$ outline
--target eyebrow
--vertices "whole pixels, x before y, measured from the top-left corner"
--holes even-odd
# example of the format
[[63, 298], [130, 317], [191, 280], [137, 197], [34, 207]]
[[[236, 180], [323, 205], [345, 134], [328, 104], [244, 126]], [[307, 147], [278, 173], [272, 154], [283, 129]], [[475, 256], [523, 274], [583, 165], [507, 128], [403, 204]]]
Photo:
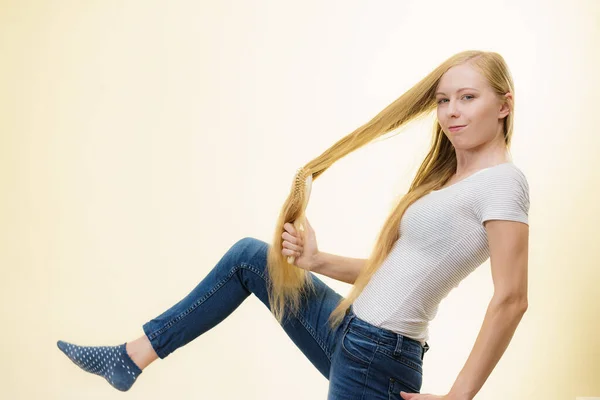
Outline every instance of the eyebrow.
[[[473, 90], [478, 91], [477, 89], [469, 87], [464, 87], [457, 90], [457, 92], [459, 92], [465, 90]], [[436, 95], [440, 94], [445, 95], [445, 93], [441, 92], [436, 92], [435, 95]]]

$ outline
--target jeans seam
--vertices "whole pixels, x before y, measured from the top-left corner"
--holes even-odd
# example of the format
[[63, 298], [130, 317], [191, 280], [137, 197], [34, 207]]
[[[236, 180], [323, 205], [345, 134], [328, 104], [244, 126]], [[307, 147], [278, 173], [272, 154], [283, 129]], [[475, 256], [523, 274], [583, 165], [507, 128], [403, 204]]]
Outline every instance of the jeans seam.
[[309, 333], [315, 341], [321, 348], [327, 357], [330, 362], [332, 361], [332, 357], [328, 348], [327, 347], [318, 337], [315, 330], [301, 317], [297, 316], [298, 320], [300, 321], [303, 326]]
[[[348, 333], [352, 332], [355, 333], [350, 329], [346, 329], [343, 334], [339, 345], [349, 358], [351, 358], [357, 362], [364, 365], [369, 365], [371, 361], [368, 360], [366, 361], [355, 355], [346, 347], [344, 343], [346, 339]], [[377, 350], [378, 346], [376, 346]]]
[[366, 373], [365, 376], [365, 381], [363, 384], [363, 392], [361, 396], [361, 399], [364, 399], [365, 394], [367, 387], [366, 383], [368, 379], [369, 375], [370, 367], [376, 354], [379, 347], [379, 344], [377, 343], [375, 351], [374, 350], [373, 355], [371, 358], [367, 367]]
[[[330, 362], [332, 357], [330, 352], [326, 345], [319, 339], [314, 328], [307, 323], [306, 320], [299, 315], [296, 315], [297, 319], [301, 322], [302, 325], [320, 347]], [[242, 263], [242, 265], [253, 268], [256, 268], [252, 264]], [[262, 279], [266, 281], [265, 276], [255, 271]]]
[[370, 341], [379, 345], [380, 344], [380, 339], [375, 337], [369, 336], [365, 334], [359, 330], [355, 329], [356, 328], [349, 327], [348, 330], [355, 334], [360, 336]]
[[252, 265], [241, 263], [241, 265], [234, 267], [228, 275], [214, 286], [211, 290], [185, 310], [167, 322], [166, 324], [152, 332], [148, 337], [152, 340], [169, 329], [188, 315], [203, 303], [221, 288], [224, 284], [228, 282], [237, 271], [242, 267], [249, 267], [247, 269], [257, 274], [264, 280], [264, 276]]
[[[232, 278], [235, 273], [241, 268], [245, 268], [252, 272], [253, 272], [266, 282], [265, 275], [261, 274], [259, 269], [252, 265], [242, 262], [241, 264], [233, 268], [227, 276], [216, 284], [210, 291], [177, 316], [167, 322], [166, 324], [147, 335], [150, 341], [151, 341], [169, 329], [188, 315], [195, 309], [203, 303], [219, 289]], [[313, 328], [301, 317], [297, 316], [302, 325], [321, 348], [330, 362], [332, 357], [326, 345], [325, 345], [320, 341]]]

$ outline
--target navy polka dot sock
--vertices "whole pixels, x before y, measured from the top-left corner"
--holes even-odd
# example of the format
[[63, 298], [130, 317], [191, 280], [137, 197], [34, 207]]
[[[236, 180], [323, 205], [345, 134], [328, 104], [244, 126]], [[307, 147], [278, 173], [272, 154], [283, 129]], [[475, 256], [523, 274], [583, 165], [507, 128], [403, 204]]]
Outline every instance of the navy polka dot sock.
[[142, 371], [133, 361], [126, 352], [126, 343], [116, 346], [80, 346], [59, 340], [57, 343], [58, 348], [72, 361], [83, 370], [100, 376], [105, 378], [112, 386], [121, 391], [128, 391]]

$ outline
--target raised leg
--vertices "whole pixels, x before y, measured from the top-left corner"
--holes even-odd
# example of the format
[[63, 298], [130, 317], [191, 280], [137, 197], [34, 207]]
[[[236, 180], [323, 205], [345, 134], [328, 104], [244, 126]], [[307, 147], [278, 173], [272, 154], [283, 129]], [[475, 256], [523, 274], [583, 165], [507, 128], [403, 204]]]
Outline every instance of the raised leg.
[[[183, 299], [160, 315], [143, 325], [143, 329], [156, 355], [161, 359], [194, 339], [215, 326], [229, 315], [252, 293], [269, 308], [267, 289], [267, 270], [266, 265], [268, 244], [255, 238], [246, 237], [235, 243], [200, 283]], [[304, 299], [298, 316], [289, 316], [284, 319], [282, 326], [292, 340], [323, 375], [327, 378], [339, 328], [332, 331], [327, 322], [329, 315], [341, 299], [340, 295], [330, 288], [313, 274], [311, 274], [316, 290]], [[145, 360], [152, 360], [151, 355], [145, 354]]]
[[[57, 345], [73, 362], [86, 371], [103, 377], [114, 387], [122, 391], [127, 391], [146, 367], [158, 358], [164, 358], [220, 323], [228, 316], [252, 293], [269, 308], [267, 285], [268, 280], [267, 259], [268, 243], [248, 237], [236, 242], [213, 268], [191, 292], [176, 304], [142, 326], [144, 333], [141, 337], [117, 346], [80, 346], [59, 340]], [[331, 330], [327, 319], [342, 297], [312, 273], [310, 275], [316, 290], [303, 298], [299, 312], [296, 316], [288, 314], [281, 325], [287, 334], [309, 360], [325, 377], [329, 378], [332, 357], [339, 339], [343, 324]]]

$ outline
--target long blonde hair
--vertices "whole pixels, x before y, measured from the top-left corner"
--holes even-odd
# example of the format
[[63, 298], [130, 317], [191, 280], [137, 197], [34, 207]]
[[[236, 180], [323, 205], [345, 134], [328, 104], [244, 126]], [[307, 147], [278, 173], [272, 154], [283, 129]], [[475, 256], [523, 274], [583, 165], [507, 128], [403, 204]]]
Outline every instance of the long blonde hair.
[[[302, 296], [314, 288], [308, 272], [289, 263], [281, 253], [285, 223], [301, 220], [305, 217], [303, 206], [306, 200], [304, 188], [307, 177], [312, 174], [313, 182], [334, 163], [348, 154], [379, 137], [404, 125], [413, 120], [429, 115], [436, 107], [435, 90], [443, 74], [452, 67], [467, 63], [477, 69], [487, 81], [499, 98], [508, 92], [514, 93], [512, 76], [502, 56], [497, 53], [469, 50], [453, 55], [365, 124], [340, 140], [316, 158], [299, 169], [293, 181], [291, 191], [280, 212], [271, 246], [268, 251], [267, 264], [269, 279], [269, 298], [271, 311], [280, 324], [286, 310], [295, 314], [298, 310]], [[414, 201], [445, 184], [456, 171], [457, 162], [454, 148], [444, 133], [438, 119], [434, 118], [433, 140], [429, 151], [419, 168], [406, 194], [400, 197], [397, 204], [383, 225], [370, 256], [357, 278], [348, 296], [342, 299], [330, 315], [329, 322], [333, 328], [342, 321], [346, 310], [356, 299], [389, 254], [394, 244], [400, 238], [399, 225], [404, 212]], [[504, 118], [504, 138], [506, 146], [510, 148], [513, 126], [513, 102], [508, 99], [511, 112]]]

